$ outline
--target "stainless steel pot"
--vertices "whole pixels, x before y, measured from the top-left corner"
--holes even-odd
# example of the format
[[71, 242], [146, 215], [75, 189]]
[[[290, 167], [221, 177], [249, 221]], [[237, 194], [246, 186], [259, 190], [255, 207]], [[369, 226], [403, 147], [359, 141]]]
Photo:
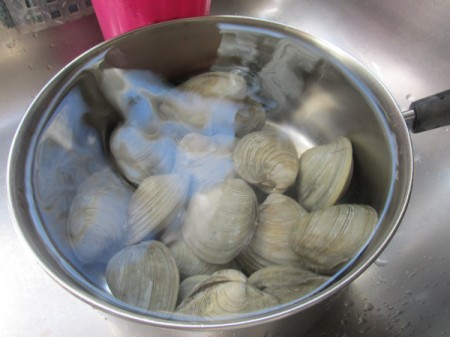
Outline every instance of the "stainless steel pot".
[[[240, 17], [210, 17], [175, 21], [151, 26], [101, 44], [77, 58], [53, 78], [41, 92], [29, 108], [18, 130], [11, 150], [8, 170], [8, 187], [11, 209], [20, 233], [45, 270], [58, 282], [76, 296], [109, 315], [129, 335], [200, 336], [298, 336], [307, 331], [326, 311], [333, 298], [372, 263], [388, 243], [399, 224], [407, 205], [412, 183], [413, 159], [408, 127], [405, 118], [412, 129], [420, 131], [450, 122], [448, 92], [413, 103], [410, 110], [402, 114], [397, 105], [385, 88], [368, 70], [342, 51], [303, 32], [275, 23]], [[239, 69], [252, 78], [263, 72], [277, 85], [279, 92], [265, 85], [253, 89], [270, 98], [271, 109], [269, 121], [293, 135], [300, 151], [343, 135], [351, 139], [354, 148], [355, 172], [346, 200], [369, 204], [378, 210], [380, 220], [374, 233], [356, 257], [340, 270], [326, 286], [310, 296], [263, 313], [251, 314], [238, 319], [213, 322], [194, 322], [178, 321], [156, 314], [150, 315], [115, 301], [105, 290], [104, 277], [77, 263], [66, 243], [65, 219], [71, 199], [77, 187], [89, 173], [109, 163], [107, 153], [101, 145], [118, 118], [98, 90], [95, 79], [95, 69], [108, 66], [149, 69], [173, 81], [207, 69]]]

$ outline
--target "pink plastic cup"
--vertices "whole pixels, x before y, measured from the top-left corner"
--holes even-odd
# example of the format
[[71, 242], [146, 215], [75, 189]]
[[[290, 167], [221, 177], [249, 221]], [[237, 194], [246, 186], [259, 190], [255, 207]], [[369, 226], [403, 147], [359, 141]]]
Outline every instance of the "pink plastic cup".
[[95, 12], [105, 40], [126, 32], [152, 23], [168, 21], [173, 19], [209, 15], [210, 0], [92, 0]]

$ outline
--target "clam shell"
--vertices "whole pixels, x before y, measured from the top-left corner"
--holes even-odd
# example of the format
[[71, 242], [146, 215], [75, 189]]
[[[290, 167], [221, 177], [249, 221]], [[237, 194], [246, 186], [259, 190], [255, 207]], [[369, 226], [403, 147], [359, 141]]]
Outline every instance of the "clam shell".
[[125, 124], [115, 129], [110, 140], [110, 149], [116, 163], [126, 178], [133, 183], [138, 185], [146, 178], [152, 175], [164, 174], [169, 173], [172, 169], [175, 158], [176, 149], [176, 145], [171, 139], [164, 137], [157, 133], [149, 134], [136, 127], [129, 124]]
[[142, 240], [147, 236], [151, 234], [156, 234], [168, 226], [180, 216], [184, 210], [184, 204], [187, 197], [189, 185], [189, 179], [188, 175], [172, 174], [152, 176], [145, 179], [139, 186], [131, 198], [128, 209], [128, 216], [125, 237], [126, 244], [133, 244]]
[[299, 163], [299, 173], [297, 186], [299, 203], [309, 211], [314, 211], [329, 206], [334, 205], [345, 192], [350, 182], [353, 170], [352, 147], [351, 143], [346, 137], [339, 137], [333, 142], [310, 149], [306, 151], [300, 156]]
[[263, 291], [272, 295], [278, 299], [280, 304], [289, 302], [304, 296], [313, 291], [329, 279], [328, 277], [317, 274], [299, 267], [284, 265], [274, 265], [260, 269], [252, 274], [248, 279], [248, 283]]
[[230, 281], [215, 285], [195, 294], [191, 297], [186, 298], [177, 308], [176, 312], [180, 314], [191, 315], [203, 317], [211, 317], [226, 316], [260, 310], [279, 304], [276, 298], [259, 290], [254, 287], [241, 282]]
[[249, 244], [236, 259], [245, 272], [250, 275], [259, 269], [267, 266], [280, 264], [287, 265], [301, 265], [299, 257], [291, 248], [288, 243], [290, 235], [299, 218], [308, 213], [295, 200], [287, 196], [279, 194], [270, 194], [263, 203], [259, 206], [257, 220], [257, 224], [255, 232]]
[[189, 298], [194, 296], [198, 293], [203, 291], [206, 289], [222, 283], [233, 281], [236, 282], [247, 283], [247, 277], [241, 272], [237, 270], [231, 269], [225, 269], [213, 273], [203, 280], [192, 287], [190, 291], [186, 294], [185, 298]]
[[208, 275], [220, 270], [224, 269], [233, 268], [237, 268], [237, 264], [232, 261], [224, 265], [214, 264], [209, 263], [201, 259], [196, 255], [192, 251], [184, 241], [180, 240], [174, 242], [169, 245], [169, 249], [171, 252], [176, 262], [177, 266], [179, 270], [181, 279], [200, 274], [204, 274]]
[[234, 127], [236, 137], [242, 138], [244, 136], [249, 133], [260, 130], [264, 127], [266, 119], [266, 112], [262, 105], [249, 97], [247, 97], [242, 103], [242, 104], [236, 113], [234, 121], [235, 126]]
[[180, 284], [178, 295], [177, 304], [178, 305], [191, 293], [192, 289], [200, 283], [204, 281], [209, 278], [210, 275], [198, 274], [200, 275], [194, 275], [187, 278], [183, 280]]
[[218, 72], [209, 72], [194, 77], [167, 93], [158, 110], [158, 114], [162, 120], [178, 122], [193, 129], [193, 131], [209, 135], [220, 134], [236, 135], [240, 137], [249, 132], [261, 129], [264, 125], [266, 116], [264, 108], [257, 102], [246, 96], [246, 83], [244, 78], [236, 73]]
[[256, 223], [257, 200], [255, 194], [245, 181], [238, 179], [230, 179], [211, 188], [201, 191], [194, 195], [190, 202], [182, 231], [184, 239], [193, 252], [204, 261], [215, 264], [226, 264], [239, 254], [242, 249], [248, 244], [254, 231]]
[[106, 272], [106, 281], [113, 295], [122, 301], [135, 306], [149, 310], [160, 311], [172, 311], [175, 309], [179, 288], [179, 276], [176, 264], [167, 247], [158, 241], [146, 241], [136, 245], [127, 247], [122, 250], [111, 258], [107, 265]]
[[286, 135], [272, 131], [263, 130], [250, 133], [243, 137], [237, 144], [233, 152], [232, 156], [236, 171], [244, 180], [251, 184], [255, 185], [266, 193], [282, 193], [294, 183], [298, 172], [298, 159], [296, 150], [291, 140]]
[[245, 79], [237, 73], [232, 72], [213, 71], [215, 72], [208, 72], [197, 75], [191, 78], [180, 85], [179, 89], [189, 92], [193, 92], [201, 95], [205, 97], [222, 97], [234, 100], [242, 100], [246, 95], [247, 87]]
[[227, 134], [234, 135], [234, 122], [236, 114], [241, 107], [240, 103], [225, 96], [206, 96], [201, 92], [188, 91], [183, 89], [183, 87], [177, 87], [170, 91], [165, 97], [158, 109], [158, 115], [162, 120], [176, 122], [192, 129], [193, 131], [209, 135], [216, 134]]
[[68, 217], [68, 236], [71, 247], [77, 258], [84, 263], [89, 263], [98, 261], [107, 262], [109, 258], [122, 248], [128, 204], [133, 193], [133, 189], [124, 183], [111, 171], [107, 169], [96, 173], [87, 178], [79, 187], [73, 199]]
[[291, 247], [302, 259], [304, 266], [316, 272], [324, 274], [330, 274], [338, 270], [341, 266], [352, 258], [363, 246], [370, 236], [378, 220], [377, 212], [369, 206], [344, 204], [325, 208], [301, 217], [290, 235], [289, 242]]
[[100, 89], [109, 103], [127, 120], [136, 118], [138, 116], [130, 117], [130, 113], [136, 113], [129, 110], [130, 104], [137, 99], [145, 101], [149, 110], [146, 113], [139, 116], [139, 120], [149, 122], [155, 115], [153, 108], [157, 106], [162, 97], [166, 94], [168, 87], [152, 71], [144, 70], [109, 68], [102, 70], [99, 82]]
[[227, 141], [224, 136], [220, 137], [210, 137], [196, 133], [189, 133], [180, 141], [177, 152], [174, 167], [174, 172], [190, 175], [190, 195], [194, 194], [199, 190], [207, 188], [212, 186], [234, 176], [234, 170], [231, 155], [230, 144], [234, 144], [234, 136], [228, 137]]

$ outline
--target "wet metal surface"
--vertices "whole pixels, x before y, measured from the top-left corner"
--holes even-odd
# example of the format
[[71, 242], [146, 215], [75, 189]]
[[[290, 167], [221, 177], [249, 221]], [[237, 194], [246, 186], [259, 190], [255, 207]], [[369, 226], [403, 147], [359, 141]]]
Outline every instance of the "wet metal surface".
[[[450, 127], [443, 127], [432, 131], [412, 135], [415, 159], [414, 184], [409, 207], [398, 231], [381, 257], [344, 292], [332, 309], [310, 334], [312, 336], [450, 336], [450, 268], [448, 246], [450, 239], [450, 208], [448, 198], [450, 194]], [[87, 333], [91, 336], [119, 336], [114, 326], [99, 313], [64, 290], [41, 270], [14, 230], [8, 210], [6, 196], [6, 160], [14, 132], [28, 105], [50, 78], [67, 63], [102, 39], [95, 18], [92, 16], [35, 34], [20, 34], [0, 27], [0, 119], [1, 155], [0, 248], [1, 279], [0, 284], [1, 309], [0, 324], [4, 336], [79, 336]], [[386, 86], [403, 110], [407, 110], [411, 101], [450, 88], [450, 2], [444, 0], [416, 2], [401, 0], [394, 3], [386, 0], [365, 1], [250, 0], [213, 0], [212, 14], [237, 14], [273, 20], [299, 28], [334, 44], [348, 52], [374, 72]]]

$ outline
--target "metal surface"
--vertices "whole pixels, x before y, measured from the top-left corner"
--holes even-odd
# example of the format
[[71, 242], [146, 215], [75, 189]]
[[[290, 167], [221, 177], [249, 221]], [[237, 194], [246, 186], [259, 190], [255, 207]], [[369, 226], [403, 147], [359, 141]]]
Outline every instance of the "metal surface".
[[[450, 192], [450, 139], [447, 126], [427, 133], [411, 135], [415, 152], [415, 171], [413, 192], [409, 208], [398, 232], [378, 261], [353, 283], [310, 336], [444, 336], [450, 334], [450, 271], [447, 245], [450, 237], [448, 214], [449, 210], [447, 198]], [[325, 39], [350, 52], [380, 77], [404, 111], [411, 101], [441, 91], [450, 87], [450, 46], [448, 42], [450, 2], [442, 1], [430, 1], [422, 2], [400, 1], [393, 4], [387, 1], [337, 1], [332, 3], [324, 1], [214, 1], [212, 14], [238, 14], [267, 18], [293, 25]], [[1, 214], [1, 256], [2, 276], [0, 292], [2, 298], [0, 322], [4, 334], [8, 336], [77, 336], [87, 333], [92, 336], [105, 336], [116, 335], [115, 326], [104, 320], [101, 315], [63, 290], [37, 267], [33, 259], [27, 255], [13, 230], [6, 204], [5, 188], [2, 193]], [[81, 52], [100, 41], [100, 33], [92, 17], [32, 36], [0, 31], [0, 92], [3, 146], [1, 151], [3, 172], [5, 172], [7, 153], [15, 128], [32, 98], [56, 71]]]
[[[218, 336], [213, 330], [222, 329], [221, 336], [259, 336], [267, 332], [293, 336], [306, 332], [318, 316], [310, 312], [325, 310], [323, 302], [339, 292], [369, 266], [391, 238], [404, 212], [411, 189], [412, 173], [412, 152], [408, 130], [395, 103], [379, 82], [364, 68], [343, 52], [302, 32], [287, 29], [284, 25], [241, 17], [206, 17], [152, 26], [98, 46], [71, 63], [48, 84], [33, 103], [21, 124], [13, 145], [9, 165], [9, 195], [18, 227], [46, 271], [76, 296], [108, 313], [147, 325], [149, 333], [154, 333], [156, 328], [166, 328], [165, 335], [182, 336], [188, 328], [200, 336]], [[263, 99], [275, 108], [268, 109], [267, 120], [273, 127], [286, 128], [300, 154], [315, 144], [323, 144], [344, 134], [352, 141], [354, 157], [353, 180], [346, 197], [348, 203], [369, 204], [377, 210], [380, 220], [375, 232], [359, 258], [338, 273], [323, 290], [298, 303], [226, 320], [188, 321], [156, 314], [146, 315], [117, 303], [105, 289], [103, 267], [93, 268], [91, 264], [81, 264], [74, 258], [64, 226], [74, 193], [88, 176], [105, 165], [105, 154], [102, 150], [102, 136], [107, 128], [118, 123], [116, 114], [101, 97], [95, 77], [102, 76], [100, 70], [119, 63], [133, 69], [148, 69], [168, 80], [178, 78], [202, 69], [221, 70], [241, 69], [254, 86], [254, 99]], [[226, 127], [222, 118], [218, 134]], [[95, 116], [98, 121], [89, 123]], [[242, 54], [236, 51], [245, 48]]]

